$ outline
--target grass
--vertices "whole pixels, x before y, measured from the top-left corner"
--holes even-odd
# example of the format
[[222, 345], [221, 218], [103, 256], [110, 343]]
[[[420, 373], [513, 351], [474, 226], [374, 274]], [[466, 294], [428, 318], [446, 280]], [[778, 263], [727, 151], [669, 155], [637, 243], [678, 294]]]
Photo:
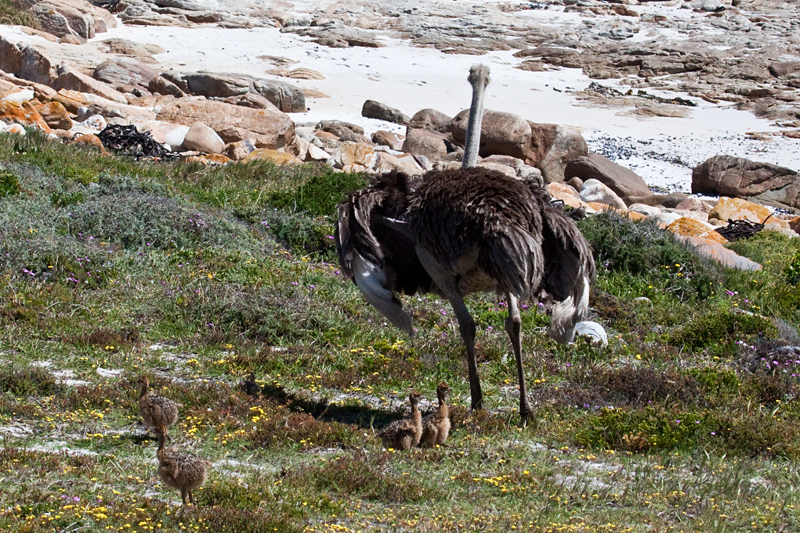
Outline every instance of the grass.
[[[287, 169], [261, 162], [209, 169], [196, 165], [146, 163], [62, 145], [31, 132], [25, 137], [0, 135], [0, 482], [0, 528], [18, 531], [541, 531], [545, 532], [694, 531], [791, 531], [800, 528], [799, 352], [784, 347], [800, 344], [795, 326], [800, 322], [799, 241], [766, 231], [730, 247], [765, 266], [758, 272], [733, 272], [706, 261], [651, 224], [601, 215], [580, 222], [598, 258], [598, 278], [592, 290], [592, 317], [608, 328], [609, 346], [557, 345], [544, 335], [549, 318], [528, 307], [522, 314], [527, 379], [536, 416], [526, 427], [518, 422], [515, 361], [504, 331], [505, 304], [489, 294], [468, 299], [478, 327], [477, 351], [487, 411], [470, 413], [466, 365], [457, 325], [448, 303], [432, 297], [405, 298], [420, 332], [412, 344], [365, 303], [353, 284], [339, 277], [331, 237], [335, 202], [366, 179], [310, 165]], [[207, 483], [196, 492], [198, 507], [179, 509], [180, 496], [157, 479], [154, 441], [138, 422], [135, 380], [146, 373], [155, 391], [182, 403], [180, 419], [170, 431], [171, 444], [207, 457], [215, 464]], [[430, 410], [440, 380], [453, 387], [453, 431], [446, 447], [393, 454], [383, 449], [374, 431], [401, 415], [410, 388], [421, 391]]]

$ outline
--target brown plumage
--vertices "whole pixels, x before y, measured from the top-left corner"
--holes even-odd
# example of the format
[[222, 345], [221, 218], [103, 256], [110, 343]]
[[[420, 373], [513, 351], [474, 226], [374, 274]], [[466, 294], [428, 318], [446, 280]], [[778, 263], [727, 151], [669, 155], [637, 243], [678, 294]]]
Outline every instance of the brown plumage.
[[[519, 180], [485, 168], [470, 168], [471, 162], [465, 162], [464, 169], [432, 171], [420, 177], [412, 177], [396, 172], [378, 177], [371, 185], [353, 193], [338, 205], [338, 221], [335, 236], [342, 272], [353, 279], [366, 299], [396, 326], [414, 336], [411, 318], [403, 309], [397, 293], [432, 292], [446, 297], [453, 307], [467, 352], [472, 408], [482, 408], [482, 397], [474, 348], [475, 323], [463, 301], [468, 293], [490, 291], [505, 295], [509, 310], [506, 327], [516, 359], [520, 393], [520, 413], [524, 419], [530, 415], [521, 357], [519, 300], [539, 301], [551, 312], [550, 337], [565, 344], [573, 339], [577, 323], [582, 320], [588, 308], [589, 283], [594, 277], [595, 267], [589, 246], [573, 222], [562, 210], [551, 205], [549, 194], [537, 182]], [[474, 90], [465, 153], [474, 153], [480, 137], [484, 80], [488, 81], [488, 68], [474, 65], [469, 76]]]
[[175, 402], [165, 397], [153, 394], [149, 390], [149, 379], [145, 376], [141, 376], [137, 382], [140, 388], [139, 405], [139, 412], [146, 426], [156, 428], [162, 427], [166, 429], [176, 423], [178, 416], [178, 404]]
[[451, 424], [449, 413], [449, 407], [446, 402], [446, 397], [450, 389], [446, 383], [442, 382], [437, 387], [438, 408], [434, 414], [424, 417], [422, 423], [423, 429], [420, 441], [419, 446], [425, 448], [430, 448], [439, 445], [444, 445], [449, 435]]
[[159, 464], [158, 473], [164, 483], [170, 487], [180, 490], [183, 504], [187, 505], [187, 499], [191, 504], [195, 503], [192, 492], [206, 481], [211, 462], [190, 453], [177, 453], [174, 448], [165, 448], [166, 430], [160, 426], [156, 431], [158, 438], [157, 456]]
[[409, 401], [411, 405], [411, 414], [409, 418], [395, 421], [384, 427], [379, 433], [385, 447], [397, 450], [406, 450], [418, 445], [422, 434], [422, 417], [418, 405], [420, 398], [420, 394], [416, 392], [411, 392], [409, 396]]

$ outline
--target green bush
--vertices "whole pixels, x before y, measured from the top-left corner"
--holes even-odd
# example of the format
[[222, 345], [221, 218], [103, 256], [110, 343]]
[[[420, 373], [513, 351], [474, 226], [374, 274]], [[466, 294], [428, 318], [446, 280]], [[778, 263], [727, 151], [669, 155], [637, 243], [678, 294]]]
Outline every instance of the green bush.
[[326, 172], [312, 176], [303, 184], [293, 190], [274, 192], [268, 198], [269, 203], [275, 207], [293, 212], [302, 212], [315, 216], [336, 217], [335, 207], [344, 198], [345, 194], [363, 187], [368, 183], [362, 174], [346, 173], [338, 173], [328, 170]]
[[0, 0], [0, 24], [7, 25], [21, 25], [35, 28], [39, 27], [35, 16], [30, 9], [26, 9], [22, 2], [18, 0]]
[[693, 319], [687, 324], [668, 335], [668, 343], [675, 345], [682, 345], [689, 349], [695, 350], [714, 345], [722, 345], [737, 341], [751, 340], [755, 337], [774, 338], [778, 333], [774, 325], [765, 317], [748, 313], [739, 313], [729, 310], [716, 310], [708, 312]]
[[709, 298], [724, 276], [722, 267], [702, 257], [689, 246], [681, 242], [670, 232], [660, 229], [655, 221], [649, 219], [644, 221], [633, 221], [609, 211], [583, 220], [578, 224], [580, 229], [591, 245], [599, 272], [626, 273], [656, 286], [659, 292], [673, 294], [682, 299], [695, 300]]
[[15, 174], [4, 170], [0, 170], [0, 198], [17, 194], [19, 193], [21, 189], [19, 179]]

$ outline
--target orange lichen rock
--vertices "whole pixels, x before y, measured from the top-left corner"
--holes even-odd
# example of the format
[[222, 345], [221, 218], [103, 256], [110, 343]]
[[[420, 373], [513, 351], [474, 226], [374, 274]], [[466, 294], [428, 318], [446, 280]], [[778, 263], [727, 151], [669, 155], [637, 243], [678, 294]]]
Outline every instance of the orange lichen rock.
[[701, 222], [688, 217], [681, 217], [667, 226], [668, 230], [676, 234], [686, 237], [694, 237], [711, 241], [724, 245], [729, 241], [717, 232]]
[[0, 119], [8, 122], [20, 124], [24, 126], [31, 126], [36, 127], [47, 133], [51, 133], [51, 129], [44, 120], [39, 112], [33, 106], [30, 102], [26, 102], [20, 103], [8, 101], [0, 101]]

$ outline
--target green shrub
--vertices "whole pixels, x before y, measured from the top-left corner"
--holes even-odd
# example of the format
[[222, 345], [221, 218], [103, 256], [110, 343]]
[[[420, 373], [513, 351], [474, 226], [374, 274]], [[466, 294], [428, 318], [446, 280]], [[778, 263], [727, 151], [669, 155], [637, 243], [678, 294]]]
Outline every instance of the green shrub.
[[33, 28], [38, 28], [39, 26], [34, 14], [24, 6], [22, 1], [17, 0], [0, 0], [0, 24], [7, 25], [21, 25]]
[[0, 392], [9, 392], [16, 396], [42, 395], [49, 396], [61, 390], [52, 374], [44, 369], [39, 367], [29, 367], [24, 369], [12, 368], [7, 368], [0, 371]]
[[796, 285], [800, 284], [800, 251], [797, 251], [787, 264], [784, 269], [784, 275], [788, 283], [792, 285]]
[[774, 338], [777, 334], [777, 330], [770, 320], [762, 316], [746, 313], [737, 313], [730, 310], [714, 310], [700, 315], [667, 336], [669, 343], [678, 346], [682, 345], [686, 348], [693, 350], [701, 349], [709, 346], [730, 344], [731, 342], [749, 340], [755, 337]]
[[643, 221], [633, 221], [608, 211], [583, 220], [579, 224], [580, 229], [591, 245], [599, 272], [626, 273], [645, 280], [647, 284], [655, 285], [658, 292], [673, 294], [682, 299], [694, 300], [707, 298], [715, 293], [715, 288], [723, 278], [723, 268], [702, 257], [689, 246], [682, 243], [670, 232], [660, 229], [655, 221], [650, 219]]
[[17, 194], [20, 192], [21, 188], [18, 176], [10, 172], [4, 170], [0, 170], [0, 198]]
[[268, 201], [274, 206], [280, 209], [284, 209], [294, 212], [302, 212], [315, 216], [336, 217], [335, 207], [344, 198], [345, 194], [365, 186], [367, 182], [362, 174], [346, 173], [338, 173], [328, 170], [324, 173], [315, 175], [294, 190], [275, 192], [270, 195]]

